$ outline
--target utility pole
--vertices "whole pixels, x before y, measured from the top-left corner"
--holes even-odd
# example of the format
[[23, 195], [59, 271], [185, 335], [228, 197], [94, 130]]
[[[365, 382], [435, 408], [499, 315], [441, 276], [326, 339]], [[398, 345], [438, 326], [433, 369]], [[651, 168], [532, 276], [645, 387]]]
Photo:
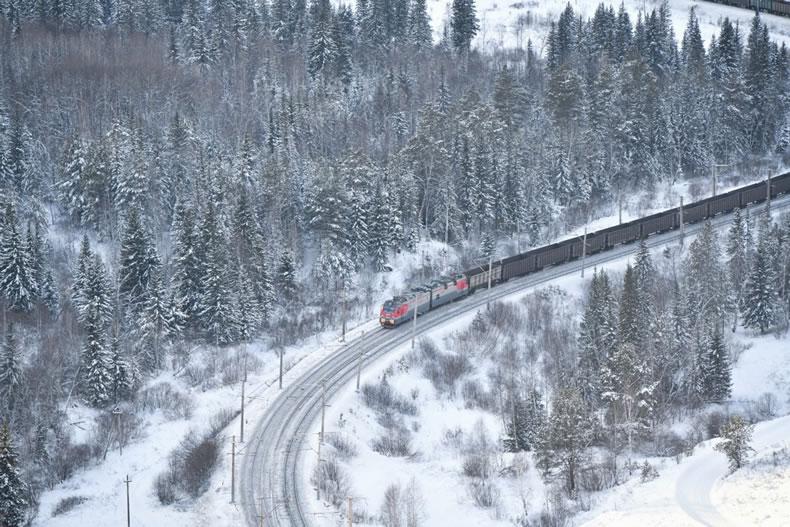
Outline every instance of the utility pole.
[[415, 343], [417, 331], [417, 323], [419, 300], [419, 292], [416, 292], [414, 299], [414, 312], [412, 330], [411, 349], [415, 349]]
[[349, 496], [348, 499], [348, 512], [347, 516], [348, 522], [348, 527], [352, 527], [353, 523], [353, 511], [352, 502], [353, 498]]
[[488, 296], [487, 301], [487, 310], [490, 310], [490, 292], [492, 280], [492, 272], [493, 252], [489, 256], [488, 273], [487, 296]]
[[346, 298], [345, 283], [344, 283], [341, 290], [342, 300], [342, 325], [341, 342], [345, 343], [346, 329], [347, 325], [346, 316], [347, 305], [346, 304]]
[[356, 383], [356, 392], [358, 393], [360, 388], [361, 370], [362, 368], [363, 354], [362, 351], [359, 355]]
[[241, 389], [241, 402], [240, 425], [240, 443], [244, 443], [244, 431], [245, 409], [245, 387], [247, 374], [246, 371], [246, 365], [245, 367], [244, 376], [242, 380]]
[[283, 365], [284, 347], [280, 346], [279, 353], [279, 389], [282, 390], [283, 386]]
[[319, 434], [319, 438], [317, 452], [317, 466], [319, 473], [316, 483], [316, 499], [320, 501], [320, 485], [322, 478], [320, 473], [321, 455], [321, 444], [323, 439], [322, 434]]
[[618, 224], [622, 224], [622, 204], [623, 206], [622, 199], [622, 193], [618, 194]]
[[236, 435], [232, 436], [231, 469], [231, 504], [235, 503], [235, 436]]
[[680, 235], [681, 233], [680, 240], [681, 246], [683, 245], [684, 235], [685, 230], [684, 225], [683, 201], [683, 196], [680, 197], [679, 216], [679, 221]]
[[770, 169], [767, 169], [767, 197], [766, 202], [768, 207], [770, 207], [771, 195], [771, 174]]
[[322, 396], [321, 394], [322, 401], [321, 424], [320, 443], [324, 443], [325, 425], [325, 417], [326, 399], [325, 380], [322, 380], [321, 387], [322, 385]]
[[584, 278], [585, 270], [586, 247], [587, 243], [586, 241], [587, 235], [587, 226], [585, 226], [583, 238], [582, 249], [582, 256], [581, 277]]
[[130, 527], [130, 496], [129, 483], [130, 485], [131, 481], [129, 478], [128, 473], [124, 482], [126, 484], [126, 488], [127, 520], [127, 527]]

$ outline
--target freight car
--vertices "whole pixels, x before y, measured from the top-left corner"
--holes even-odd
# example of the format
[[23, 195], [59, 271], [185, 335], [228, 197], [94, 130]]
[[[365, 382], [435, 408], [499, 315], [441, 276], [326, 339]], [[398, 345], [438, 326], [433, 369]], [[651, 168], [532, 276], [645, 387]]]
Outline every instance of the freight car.
[[716, 3], [728, 5], [736, 7], [785, 16], [790, 16], [790, 2], [783, 0], [707, 0], [712, 3]]
[[[561, 264], [581, 257], [583, 253], [589, 255], [609, 249], [621, 244], [631, 243], [655, 234], [678, 229], [683, 225], [695, 223], [756, 203], [760, 203], [784, 194], [790, 194], [790, 171], [766, 181], [752, 184], [709, 198], [692, 203], [682, 208], [678, 207], [588, 234], [585, 245], [579, 236], [483, 265], [449, 277], [443, 277], [386, 301], [380, 312], [380, 324], [385, 327], [394, 327], [414, 317], [415, 309], [418, 316], [449, 302], [461, 299], [479, 289], [541, 270], [546, 267]], [[489, 271], [492, 277], [489, 283]]]

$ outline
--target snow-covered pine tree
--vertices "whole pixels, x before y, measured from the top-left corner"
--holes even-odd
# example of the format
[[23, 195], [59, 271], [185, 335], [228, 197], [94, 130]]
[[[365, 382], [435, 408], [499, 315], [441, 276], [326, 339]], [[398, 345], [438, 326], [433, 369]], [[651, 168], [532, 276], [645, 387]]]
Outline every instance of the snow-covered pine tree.
[[201, 250], [205, 256], [202, 267], [202, 293], [199, 298], [199, 318], [207, 339], [212, 343], [221, 344], [227, 344], [233, 342], [237, 335], [235, 322], [237, 314], [235, 310], [231, 286], [233, 281], [230, 273], [226, 241], [217, 211], [213, 203], [209, 201], [200, 230], [200, 242]]
[[85, 272], [83, 288], [80, 297], [80, 303], [77, 310], [78, 318], [87, 329], [91, 324], [103, 327], [111, 320], [113, 308], [111, 298], [112, 292], [104, 264], [98, 254], [91, 254]]
[[5, 416], [9, 421], [13, 412], [22, 381], [22, 373], [20, 361], [19, 351], [14, 333], [14, 327], [10, 323], [6, 333], [5, 341], [0, 354], [0, 402], [0, 415]]
[[732, 223], [728, 232], [726, 251], [729, 291], [729, 310], [733, 315], [732, 332], [736, 329], [743, 296], [744, 286], [748, 272], [748, 267], [746, 249], [745, 225], [740, 211], [737, 207], [734, 212]]
[[18, 227], [16, 216], [16, 210], [13, 203], [7, 203], [2, 224], [2, 232], [0, 239], [0, 292], [5, 300], [5, 306], [16, 311], [27, 312], [32, 308], [36, 293], [36, 286], [30, 265], [30, 260], [26, 245], [23, 240]]
[[479, 29], [479, 24], [476, 15], [474, 0], [453, 0], [450, 25], [452, 33], [452, 42], [454, 47], [459, 54], [468, 53], [472, 41]]
[[731, 366], [728, 351], [720, 330], [715, 330], [709, 339], [707, 349], [700, 373], [702, 388], [702, 394], [705, 401], [719, 403], [725, 401], [730, 397], [731, 389]]
[[243, 342], [249, 342], [254, 338], [260, 326], [263, 319], [263, 315], [261, 307], [258, 302], [255, 287], [250, 278], [249, 274], [243, 265], [239, 264], [236, 285], [236, 308], [237, 318], [236, 322], [238, 329], [238, 338]]
[[565, 388], [559, 391], [555, 396], [552, 402], [552, 408], [547, 425], [547, 439], [543, 446], [553, 451], [553, 458], [558, 461], [565, 480], [565, 488], [572, 495], [576, 494], [578, 476], [583, 464], [584, 458], [587, 448], [591, 445], [595, 432], [595, 426], [592, 418], [588, 415], [586, 406], [578, 393], [572, 389]]
[[7, 423], [3, 423], [0, 427], [0, 510], [3, 514], [1, 519], [3, 527], [21, 527], [26, 524], [26, 514], [28, 506], [27, 497], [27, 489], [21, 478], [20, 470], [17, 465], [17, 453], [12, 441], [11, 434]]
[[596, 271], [593, 275], [585, 309], [580, 326], [579, 343], [580, 347], [579, 370], [578, 380], [580, 381], [579, 391], [585, 401], [591, 404], [596, 403], [600, 396], [600, 375], [602, 363], [609, 352], [616, 345], [617, 333], [617, 322], [614, 310], [615, 303], [608, 276], [604, 270]]
[[87, 402], [94, 407], [102, 407], [110, 401], [112, 379], [110, 373], [106, 348], [106, 335], [105, 322], [99, 309], [90, 309], [84, 322], [86, 335], [82, 351], [80, 371], [81, 379], [81, 391]]
[[179, 202], [174, 217], [174, 222], [177, 226], [175, 234], [176, 240], [173, 267], [174, 265], [173, 288], [176, 296], [178, 311], [184, 315], [183, 324], [185, 329], [190, 332], [196, 331], [199, 326], [200, 298], [203, 290], [203, 275], [201, 270], [205, 253], [200, 251], [194, 211], [190, 205]]
[[298, 291], [296, 280], [296, 271], [292, 253], [288, 250], [284, 250], [281, 254], [276, 272], [275, 283], [276, 289], [276, 295], [282, 304], [287, 304], [295, 299]]
[[[722, 277], [727, 275], [721, 259], [718, 237], [713, 229], [712, 225], [709, 221], [704, 224], [702, 231], [690, 245], [689, 250], [689, 255], [686, 261], [686, 290], [688, 295], [689, 311], [691, 326], [701, 335], [706, 328], [711, 328], [722, 321], [725, 310], [727, 298], [727, 289], [721, 286]], [[699, 340], [700, 336], [694, 337]]]
[[541, 394], [535, 389], [529, 391], [527, 398], [512, 397], [509, 407], [505, 409], [505, 435], [503, 439], [503, 445], [507, 452], [530, 451], [538, 449], [539, 436], [546, 423], [546, 414]]
[[770, 216], [765, 215], [761, 220], [758, 236], [757, 249], [753, 259], [743, 293], [742, 313], [744, 327], [757, 329], [763, 334], [776, 323], [778, 319], [779, 310], [775, 271], [772, 263], [772, 256], [774, 252], [773, 241], [770, 235]]
[[89, 269], [93, 257], [90, 246], [90, 242], [87, 234], [84, 234], [81, 243], [76, 265], [72, 271], [72, 284], [70, 294], [72, 304], [78, 313], [82, 311], [86, 302], [86, 286]]
[[134, 389], [137, 382], [137, 373], [132, 363], [124, 357], [119, 338], [117, 334], [112, 335], [108, 363], [108, 367], [110, 379], [110, 400], [113, 404], [117, 404], [121, 401], [130, 398], [133, 394]]
[[141, 310], [140, 323], [139, 327], [143, 337], [143, 349], [142, 366], [149, 371], [155, 371], [163, 366], [163, 349], [164, 341], [170, 334], [171, 314], [169, 310], [167, 293], [161, 277], [161, 273], [158, 269], [154, 269], [149, 276], [149, 282], [140, 300]]
[[432, 36], [433, 32], [431, 27], [426, 5], [426, 0], [414, 0], [411, 4], [408, 23], [408, 40], [416, 49], [421, 50], [430, 49], [432, 45]]
[[143, 225], [139, 212], [136, 208], [132, 208], [127, 216], [125, 229], [120, 247], [119, 292], [123, 299], [136, 311], [140, 306], [152, 274], [156, 272], [160, 264], [159, 258], [147, 230]]

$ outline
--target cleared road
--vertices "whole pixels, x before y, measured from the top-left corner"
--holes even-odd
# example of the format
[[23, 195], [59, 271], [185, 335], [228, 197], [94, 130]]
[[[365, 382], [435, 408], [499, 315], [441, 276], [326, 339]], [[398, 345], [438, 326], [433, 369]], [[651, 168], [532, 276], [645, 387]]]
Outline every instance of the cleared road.
[[[307, 434], [320, 416], [321, 403], [321, 383], [325, 385], [327, 401], [342, 388], [355, 379], [360, 354], [364, 355], [363, 366], [380, 358], [388, 352], [409, 341], [411, 337], [411, 323], [387, 331], [379, 328], [351, 342], [320, 362], [311, 370], [286, 387], [255, 426], [244, 455], [240, 481], [241, 501], [247, 523], [251, 527], [261, 526], [260, 515], [265, 515], [265, 526], [306, 526], [311, 524], [312, 515], [305, 510], [303, 502], [305, 490], [299, 470], [301, 458], [309, 448]], [[418, 319], [418, 336], [451, 321], [456, 317], [480, 309], [489, 301], [508, 296], [564, 276], [580, 272], [581, 262], [577, 260], [500, 284], [489, 291], [479, 291], [466, 299], [431, 312]], [[590, 268], [628, 256], [636, 251], [638, 244], [632, 243], [618, 247], [587, 257], [585, 267]], [[650, 248], [680, 242], [680, 232], [674, 231], [647, 238], [647, 244]], [[771, 206], [774, 211], [789, 208], [790, 196], [772, 200]], [[713, 225], [720, 229], [729, 223], [731, 215], [722, 215], [712, 219]], [[686, 225], [685, 236], [693, 235], [701, 229], [703, 224]], [[753, 214], [763, 209], [765, 205], [756, 205], [749, 208]], [[693, 504], [698, 498], [690, 497]]]

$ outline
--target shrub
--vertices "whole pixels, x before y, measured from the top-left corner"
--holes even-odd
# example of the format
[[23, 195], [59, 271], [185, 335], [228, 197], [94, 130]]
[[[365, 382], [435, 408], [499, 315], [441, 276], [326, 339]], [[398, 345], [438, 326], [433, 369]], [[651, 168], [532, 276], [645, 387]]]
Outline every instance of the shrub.
[[219, 459], [219, 445], [217, 439], [212, 435], [200, 436], [194, 432], [189, 432], [170, 456], [168, 470], [158, 476], [154, 485], [156, 494], [161, 503], [166, 505], [175, 502], [181, 496], [195, 498], [207, 490], [209, 482]]
[[176, 483], [173, 477], [173, 473], [169, 470], [158, 475], [154, 483], [154, 487], [155, 493], [160, 503], [164, 505], [169, 505], [175, 502], [177, 498], [176, 491]]
[[394, 411], [401, 414], [413, 416], [417, 414], [417, 407], [412, 401], [395, 392], [385, 378], [377, 385], [367, 383], [362, 386], [362, 392], [363, 400], [367, 406], [376, 411], [382, 413], [386, 413], [389, 411]]
[[477, 506], [483, 508], [491, 508], [498, 504], [499, 497], [499, 491], [495, 484], [491, 480], [485, 479], [473, 479], [469, 485], [469, 493]]
[[218, 436], [222, 430], [223, 430], [240, 414], [240, 410], [233, 408], [225, 408], [220, 410], [211, 417], [209, 423], [209, 430], [208, 435], [213, 436]]
[[61, 499], [58, 503], [54, 508], [52, 513], [52, 517], [67, 513], [88, 500], [88, 498], [84, 496], [72, 496], [65, 498]]
[[444, 394], [455, 395], [455, 385], [461, 377], [471, 371], [472, 367], [469, 359], [465, 356], [450, 353], [446, 354], [437, 352], [434, 360], [424, 362], [423, 367], [423, 373], [426, 378], [430, 380], [439, 394]]
[[478, 408], [484, 410], [490, 410], [494, 407], [494, 403], [492, 395], [484, 389], [478, 380], [474, 379], [468, 379], [462, 384], [461, 393], [465, 403], [465, 407], [471, 409]]
[[335, 506], [339, 506], [344, 503], [349, 493], [349, 488], [348, 479], [337, 458], [329, 455], [316, 466], [311, 480], [317, 487], [320, 495]]
[[645, 461], [641, 469], [640, 478], [643, 483], [646, 482], [651, 481], [657, 478], [659, 474], [655, 468], [647, 461]]
[[778, 404], [776, 396], [771, 393], [763, 393], [757, 400], [755, 404], [755, 409], [759, 416], [764, 419], [776, 417]]
[[465, 476], [473, 478], [479, 478], [486, 479], [490, 477], [492, 472], [492, 469], [489, 455], [484, 452], [468, 452], [465, 456], [462, 462], [462, 469]]
[[188, 435], [181, 445], [183, 450], [181, 456], [177, 457], [179, 461], [178, 481], [187, 494], [194, 498], [199, 496], [207, 489], [209, 481], [218, 460], [219, 448], [216, 439], [212, 437], [206, 437], [200, 440]]
[[382, 436], [372, 442], [372, 449], [376, 452], [389, 457], [403, 457], [411, 455], [411, 434], [404, 428], [387, 430]]
[[171, 384], [166, 382], [161, 382], [143, 390], [139, 391], [135, 401], [135, 406], [137, 410], [151, 412], [158, 410], [162, 411], [166, 418], [171, 419], [188, 419], [192, 417], [194, 406], [192, 399], [187, 395], [175, 390]]
[[347, 460], [356, 456], [358, 452], [354, 443], [345, 436], [337, 433], [327, 435], [327, 441], [335, 450], [336, 455], [343, 460]]

